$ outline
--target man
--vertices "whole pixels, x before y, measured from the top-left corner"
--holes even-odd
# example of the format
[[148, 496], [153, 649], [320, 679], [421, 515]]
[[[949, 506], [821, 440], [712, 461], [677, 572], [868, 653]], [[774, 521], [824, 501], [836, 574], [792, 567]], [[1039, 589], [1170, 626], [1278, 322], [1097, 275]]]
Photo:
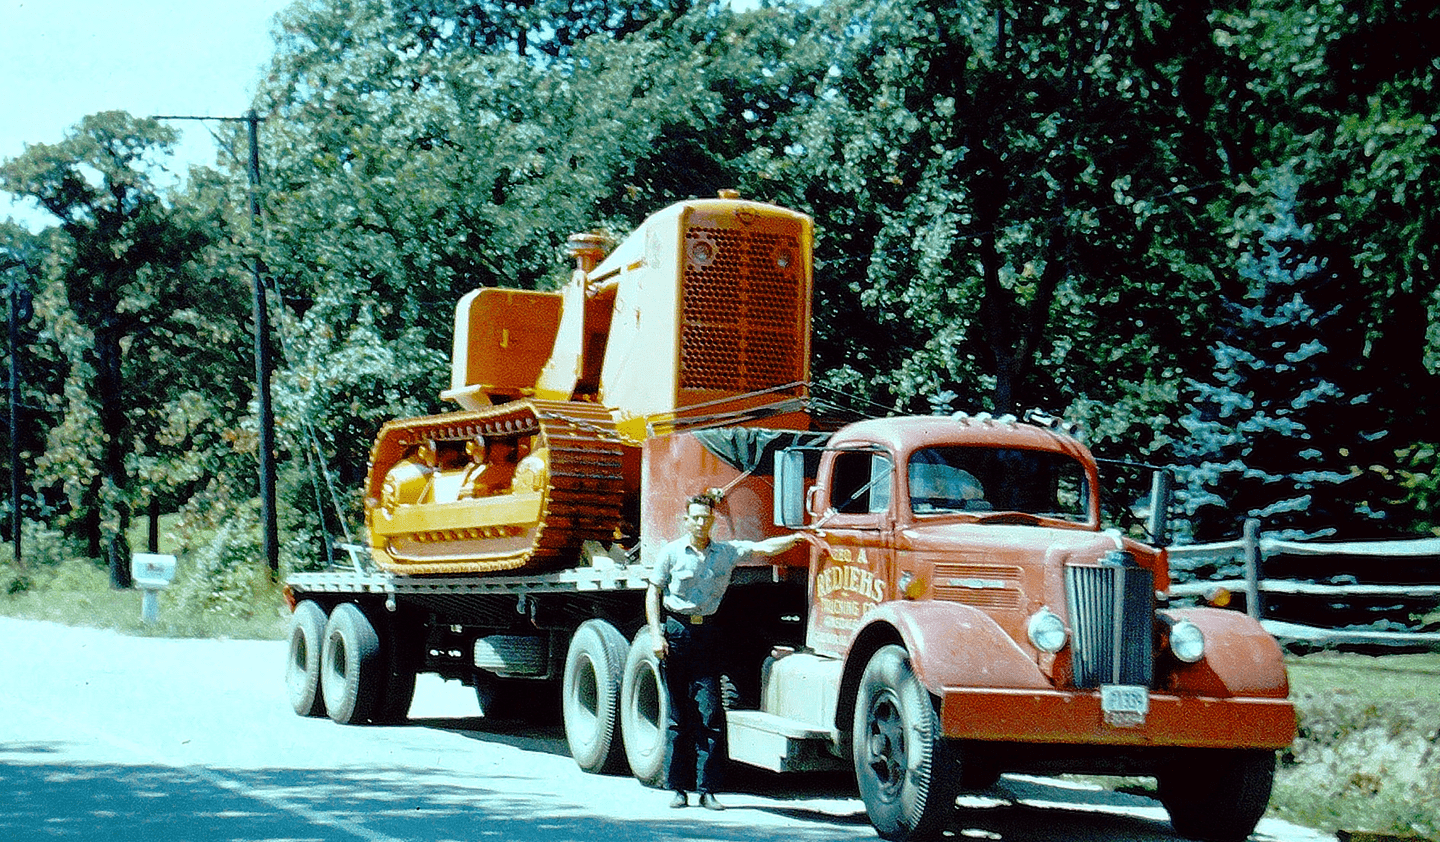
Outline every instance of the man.
[[666, 545], [659, 554], [647, 591], [646, 614], [670, 701], [666, 738], [666, 782], [674, 794], [671, 807], [687, 807], [689, 790], [697, 791], [701, 807], [723, 811], [724, 807], [714, 796], [723, 759], [724, 714], [720, 688], [720, 643], [713, 620], [737, 564], [752, 554], [772, 557], [806, 540], [800, 533], [758, 541], [712, 541], [711, 534], [719, 492], [710, 491], [688, 499], [685, 523], [687, 535]]

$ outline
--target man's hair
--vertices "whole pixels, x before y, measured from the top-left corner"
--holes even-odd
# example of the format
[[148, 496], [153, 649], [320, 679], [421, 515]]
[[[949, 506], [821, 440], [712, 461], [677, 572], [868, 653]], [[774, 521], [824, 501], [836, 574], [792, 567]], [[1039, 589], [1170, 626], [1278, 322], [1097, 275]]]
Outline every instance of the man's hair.
[[687, 501], [686, 508], [692, 505], [700, 505], [712, 510], [716, 508], [723, 497], [717, 489], [710, 489], [692, 496]]

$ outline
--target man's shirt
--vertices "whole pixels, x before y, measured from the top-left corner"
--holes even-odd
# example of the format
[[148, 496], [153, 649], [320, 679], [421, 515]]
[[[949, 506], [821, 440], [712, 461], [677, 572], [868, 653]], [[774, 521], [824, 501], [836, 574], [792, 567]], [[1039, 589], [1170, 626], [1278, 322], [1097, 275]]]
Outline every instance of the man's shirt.
[[664, 609], [672, 613], [708, 616], [716, 611], [729, 585], [734, 568], [754, 550], [756, 543], [748, 541], [711, 541], [703, 554], [694, 548], [685, 537], [668, 543], [661, 550], [648, 580], [662, 591]]

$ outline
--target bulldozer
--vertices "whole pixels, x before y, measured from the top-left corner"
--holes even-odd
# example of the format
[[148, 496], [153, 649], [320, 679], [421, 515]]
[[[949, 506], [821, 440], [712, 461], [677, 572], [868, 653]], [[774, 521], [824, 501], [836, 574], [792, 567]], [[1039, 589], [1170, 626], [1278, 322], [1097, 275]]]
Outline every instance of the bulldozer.
[[482, 287], [463, 296], [456, 307], [450, 386], [440, 397], [459, 406], [454, 412], [391, 421], [382, 427], [371, 450], [364, 500], [370, 547], [376, 565], [394, 574], [451, 575], [544, 571], [575, 565], [584, 542], [630, 548], [640, 535], [641, 447], [647, 439], [683, 430], [761, 425], [769, 429], [809, 429], [808, 401], [813, 220], [803, 214], [722, 191], [717, 198], [677, 202], [651, 216], [607, 254], [604, 236], [578, 233], [567, 240], [575, 265], [569, 281], [557, 292]]

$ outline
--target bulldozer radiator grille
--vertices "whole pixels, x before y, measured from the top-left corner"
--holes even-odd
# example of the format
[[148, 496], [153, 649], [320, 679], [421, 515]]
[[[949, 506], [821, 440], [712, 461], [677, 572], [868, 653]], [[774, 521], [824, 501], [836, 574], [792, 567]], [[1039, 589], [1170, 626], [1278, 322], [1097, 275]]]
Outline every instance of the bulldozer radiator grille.
[[1096, 567], [1072, 565], [1066, 567], [1066, 589], [1072, 640], [1074, 682], [1076, 687], [1091, 688], [1109, 684], [1151, 686], [1153, 673], [1153, 575], [1151, 571], [1135, 567], [1107, 566]]
[[805, 303], [800, 238], [794, 234], [698, 227], [686, 231], [680, 388], [745, 393], [806, 379], [805, 340], [801, 332]]

